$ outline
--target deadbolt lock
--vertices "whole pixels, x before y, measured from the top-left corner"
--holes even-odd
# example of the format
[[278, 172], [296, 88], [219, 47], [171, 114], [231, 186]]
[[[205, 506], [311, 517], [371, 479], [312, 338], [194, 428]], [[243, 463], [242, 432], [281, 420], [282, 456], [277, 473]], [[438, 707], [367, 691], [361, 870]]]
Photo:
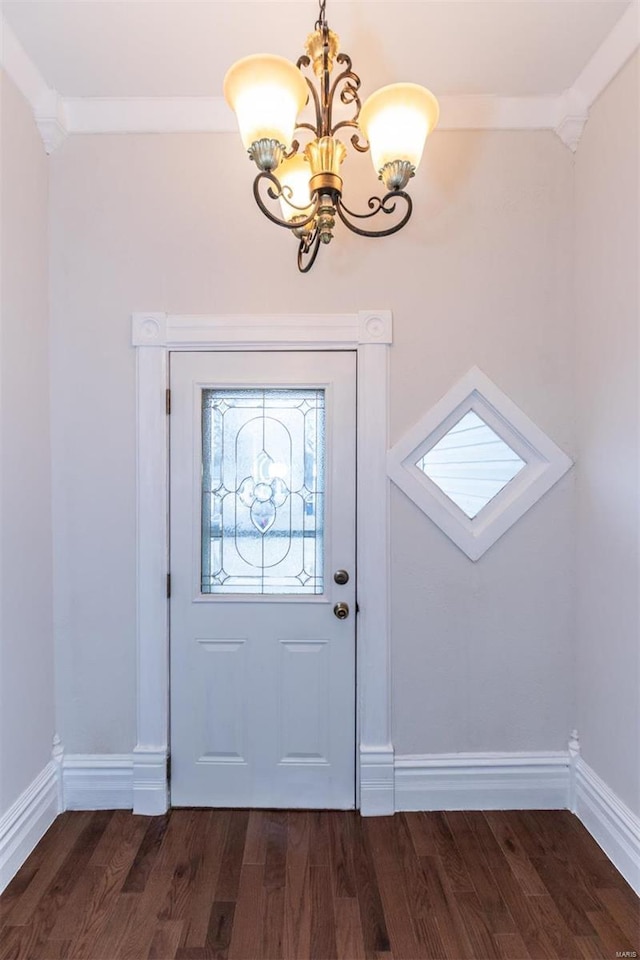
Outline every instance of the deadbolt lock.
[[334, 578], [335, 584], [342, 585], [346, 585], [349, 581], [349, 575], [347, 571], [343, 569], [335, 571]]
[[335, 604], [334, 608], [333, 608], [335, 616], [339, 619], [342, 620], [346, 619], [349, 615], [349, 607], [347, 603], [343, 602], [340, 602]]

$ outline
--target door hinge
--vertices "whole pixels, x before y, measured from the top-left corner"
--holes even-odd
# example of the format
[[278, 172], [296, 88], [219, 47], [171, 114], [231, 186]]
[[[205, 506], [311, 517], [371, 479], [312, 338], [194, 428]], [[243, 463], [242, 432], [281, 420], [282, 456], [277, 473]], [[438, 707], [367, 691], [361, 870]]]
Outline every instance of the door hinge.
[[171, 574], [167, 572], [166, 583], [166, 594], [167, 598], [171, 598]]
[[171, 391], [168, 387], [166, 390], [165, 400], [166, 414], [170, 416], [171, 410]]
[[167, 757], [166, 766], [166, 777], [168, 782], [170, 783], [171, 781], [171, 754], [169, 753]]

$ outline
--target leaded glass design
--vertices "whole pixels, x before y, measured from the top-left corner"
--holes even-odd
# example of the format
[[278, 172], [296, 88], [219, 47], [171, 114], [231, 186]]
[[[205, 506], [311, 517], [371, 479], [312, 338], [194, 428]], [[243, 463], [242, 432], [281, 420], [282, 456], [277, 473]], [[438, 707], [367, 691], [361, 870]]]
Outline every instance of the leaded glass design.
[[473, 411], [469, 411], [416, 464], [471, 520], [527, 465], [500, 436], [480, 417]]
[[202, 563], [201, 592], [207, 594], [322, 594], [323, 588], [325, 418], [325, 390], [313, 389], [204, 389], [202, 395]]

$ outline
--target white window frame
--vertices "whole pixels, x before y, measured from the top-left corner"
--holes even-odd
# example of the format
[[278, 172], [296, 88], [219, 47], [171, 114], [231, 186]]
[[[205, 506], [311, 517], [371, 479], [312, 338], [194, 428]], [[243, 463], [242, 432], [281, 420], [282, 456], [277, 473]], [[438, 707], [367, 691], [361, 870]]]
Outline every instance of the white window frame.
[[[387, 466], [389, 477], [472, 561], [476, 561], [570, 469], [572, 461], [529, 417], [478, 368], [474, 367], [429, 411], [404, 435], [388, 453]], [[473, 411], [525, 461], [525, 466], [473, 519], [469, 518], [416, 464], [468, 411]]]
[[180, 316], [161, 313], [133, 313], [132, 318], [132, 343], [137, 355], [136, 397], [137, 461], [137, 743], [133, 755], [133, 813], [151, 815], [165, 813], [169, 803], [167, 765], [169, 750], [169, 603], [166, 596], [169, 550], [169, 425], [165, 407], [170, 351], [351, 350], [357, 351], [357, 590], [359, 613], [357, 620], [357, 715], [358, 769], [357, 802], [363, 815], [382, 815], [394, 813], [394, 755], [391, 740], [389, 601], [389, 482], [386, 470], [388, 431], [388, 357], [392, 339], [392, 316], [389, 310], [371, 310], [350, 314], [326, 315], [218, 315]]

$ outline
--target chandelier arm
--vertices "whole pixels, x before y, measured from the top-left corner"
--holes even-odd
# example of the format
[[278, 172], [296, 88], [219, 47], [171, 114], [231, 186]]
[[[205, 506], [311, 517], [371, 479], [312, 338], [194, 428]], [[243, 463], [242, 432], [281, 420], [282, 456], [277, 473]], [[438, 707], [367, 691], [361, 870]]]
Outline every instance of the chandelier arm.
[[358, 124], [355, 120], [346, 120], [338, 123], [332, 130], [332, 136], [340, 129], [345, 128], [351, 128], [356, 130], [357, 132], [352, 136], [350, 141], [355, 150], [361, 153], [365, 153], [369, 151], [370, 147], [368, 141], [361, 141], [360, 138], [362, 134]]
[[295, 129], [300, 130], [305, 129], [310, 131], [314, 134], [314, 138], [318, 136], [318, 133], [316, 129], [312, 124], [308, 123], [297, 123]]
[[[389, 236], [397, 232], [405, 226], [412, 214], [413, 206], [411, 198], [405, 191], [392, 191], [381, 198], [373, 197], [369, 199], [368, 204], [371, 212], [364, 214], [354, 213], [344, 206], [341, 200], [337, 202], [336, 207], [339, 218], [349, 230], [361, 236], [374, 238]], [[349, 221], [348, 216], [361, 220], [373, 217], [381, 212], [388, 215], [394, 214], [396, 207], [396, 203], [398, 199], [406, 203], [406, 211], [398, 223], [391, 227], [383, 230], [366, 230]]]
[[[304, 78], [310, 91], [314, 105], [316, 122], [315, 129], [312, 124], [305, 125], [310, 127], [314, 132], [316, 136], [322, 136], [323, 111], [321, 101], [317, 91], [313, 83], [306, 75]], [[305, 126], [303, 123], [297, 126]]]
[[355, 113], [351, 120], [355, 123], [359, 116], [361, 108], [361, 103], [358, 92], [361, 84], [360, 78], [351, 69], [350, 59], [348, 68], [338, 75], [328, 93], [327, 119], [329, 131], [329, 135], [333, 136], [337, 128], [345, 124], [344, 122], [333, 127], [332, 125], [333, 111], [333, 106], [340, 84], [346, 84], [340, 93], [340, 102], [345, 105], [355, 104]]
[[268, 171], [261, 171], [255, 178], [253, 186], [254, 197], [259, 208], [270, 221], [289, 230], [300, 229], [313, 221], [316, 215], [319, 204], [319, 196], [315, 197], [312, 211], [310, 215], [302, 220], [298, 219], [293, 223], [280, 218], [271, 212], [264, 202], [260, 194], [260, 186], [263, 181], [269, 181], [271, 185], [267, 191], [270, 198], [276, 200], [282, 198], [295, 210], [301, 209], [290, 202], [285, 193], [283, 187], [275, 176]]
[[307, 273], [312, 267], [318, 255], [320, 244], [320, 237], [319, 232], [316, 228], [308, 238], [302, 238], [299, 245], [297, 260], [298, 270], [302, 273]]
[[283, 154], [283, 159], [286, 160], [290, 159], [298, 153], [300, 149], [300, 142], [295, 138], [292, 142], [290, 150]]

